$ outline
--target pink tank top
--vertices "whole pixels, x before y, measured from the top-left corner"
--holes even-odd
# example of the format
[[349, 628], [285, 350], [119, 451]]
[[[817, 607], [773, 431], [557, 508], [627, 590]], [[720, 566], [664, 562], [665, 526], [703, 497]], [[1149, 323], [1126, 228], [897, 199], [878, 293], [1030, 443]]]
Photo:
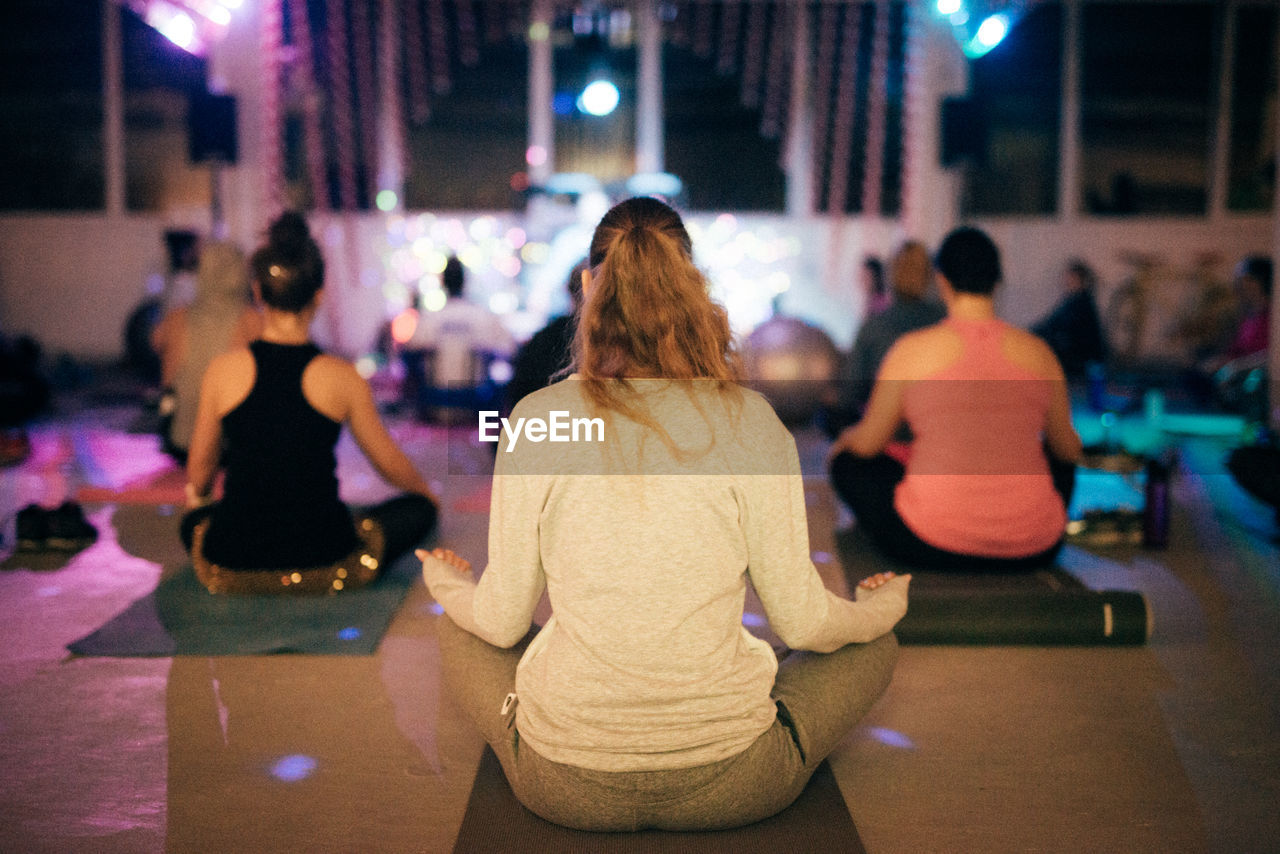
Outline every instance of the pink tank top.
[[915, 436], [905, 476], [895, 493], [895, 506], [908, 527], [924, 541], [944, 550], [975, 555], [1008, 558], [1028, 556], [1049, 548], [1062, 536], [1066, 521], [1065, 507], [1053, 486], [1042, 442], [1054, 384], [1012, 363], [1002, 352], [1002, 341], [1010, 326], [1001, 320], [965, 321], [946, 319], [943, 324], [963, 338], [963, 354], [955, 363], [927, 378], [912, 383], [904, 392], [904, 414]]

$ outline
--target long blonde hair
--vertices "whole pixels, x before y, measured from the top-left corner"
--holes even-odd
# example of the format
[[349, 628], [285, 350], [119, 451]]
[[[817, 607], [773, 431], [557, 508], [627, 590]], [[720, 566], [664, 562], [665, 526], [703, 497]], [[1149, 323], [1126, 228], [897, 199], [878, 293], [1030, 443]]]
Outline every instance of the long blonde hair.
[[618, 411], [643, 422], [650, 420], [628, 403], [629, 379], [654, 378], [679, 381], [712, 380], [722, 389], [734, 386], [741, 374], [726, 311], [711, 299], [706, 279], [693, 263], [691, 239], [679, 215], [665, 203], [649, 197], [634, 197], [617, 204], [602, 218], [593, 235], [588, 258], [592, 284], [581, 310], [573, 346], [573, 365], [590, 400], [601, 408]]

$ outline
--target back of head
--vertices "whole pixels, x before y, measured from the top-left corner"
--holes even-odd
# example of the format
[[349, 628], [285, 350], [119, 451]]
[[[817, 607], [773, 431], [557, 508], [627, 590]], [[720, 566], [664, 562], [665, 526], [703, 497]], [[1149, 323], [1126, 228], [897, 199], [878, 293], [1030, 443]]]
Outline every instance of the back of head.
[[457, 298], [462, 296], [465, 284], [465, 274], [463, 265], [457, 257], [451, 255], [447, 260], [441, 275], [442, 286], [450, 298]]
[[936, 266], [955, 291], [984, 296], [990, 296], [1002, 276], [999, 252], [992, 240], [981, 230], [971, 227], [962, 227], [953, 231], [943, 240], [936, 257]]
[[890, 277], [893, 292], [900, 297], [912, 300], [921, 300], [926, 296], [930, 282], [932, 269], [927, 250], [922, 243], [915, 241], [908, 241], [901, 246], [892, 259]]
[[581, 311], [574, 347], [574, 364], [596, 402], [617, 409], [617, 400], [605, 381], [626, 378], [709, 379], [732, 381], [739, 375], [726, 311], [710, 299], [707, 282], [692, 260], [692, 241], [678, 213], [662, 202], [649, 197], [635, 197], [619, 203], [602, 218], [594, 233], [588, 258], [592, 284]]
[[1263, 255], [1254, 255], [1246, 258], [1241, 262], [1240, 269], [1241, 274], [1255, 279], [1261, 287], [1263, 295], [1269, 298], [1272, 290], [1273, 265], [1271, 258]]
[[200, 252], [196, 277], [196, 301], [211, 299], [244, 301], [248, 294], [248, 272], [245, 256], [238, 247], [229, 242], [217, 241], [204, 244]]
[[298, 312], [308, 305], [324, 284], [324, 262], [319, 247], [311, 236], [305, 218], [299, 213], [287, 210], [268, 229], [267, 242], [254, 253], [251, 262], [254, 278], [258, 285], [263, 302], [269, 306], [283, 311]]

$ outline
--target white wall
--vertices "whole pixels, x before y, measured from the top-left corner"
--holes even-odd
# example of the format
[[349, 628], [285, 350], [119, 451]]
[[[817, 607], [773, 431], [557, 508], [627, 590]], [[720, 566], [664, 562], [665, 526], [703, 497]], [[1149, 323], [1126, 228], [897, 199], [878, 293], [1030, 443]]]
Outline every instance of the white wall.
[[0, 329], [7, 335], [29, 334], [41, 342], [49, 354], [64, 352], [96, 359], [116, 357], [123, 352], [122, 337], [127, 316], [146, 296], [147, 277], [166, 272], [163, 232], [173, 225], [160, 217], [108, 217], [104, 215], [60, 215], [0, 216]]
[[978, 220], [973, 223], [987, 231], [1001, 248], [1006, 282], [998, 298], [1001, 314], [1013, 323], [1028, 324], [1040, 317], [1057, 301], [1059, 277], [1065, 263], [1074, 257], [1086, 261], [1099, 276], [1099, 306], [1103, 306], [1111, 292], [1134, 270], [1124, 259], [1127, 254], [1138, 253], [1153, 255], [1176, 271], [1189, 272], [1200, 255], [1211, 252], [1221, 258], [1217, 268], [1222, 278], [1228, 280], [1236, 263], [1246, 254], [1270, 254], [1273, 228], [1270, 215], [1231, 217], [1218, 222], [1192, 218], [1137, 218], [1131, 219], [1083, 218], [1068, 224], [1054, 219], [1021, 219], [1009, 218]]
[[[160, 217], [50, 216], [0, 217], [0, 328], [7, 334], [31, 334], [50, 351], [103, 360], [121, 355], [124, 324], [130, 312], [145, 297], [147, 278], [165, 272], [163, 233], [167, 227], [190, 226]], [[718, 213], [692, 213], [686, 217], [699, 239], [699, 261], [721, 292], [736, 287], [746, 308], [768, 301], [763, 282], [771, 271], [784, 275], [787, 288], [779, 300], [783, 311], [823, 326], [840, 347], [848, 347], [862, 312], [861, 295], [857, 292], [858, 266], [866, 253], [887, 257], [908, 234], [894, 221], [820, 218], [800, 220], [754, 214], [735, 217], [732, 228], [712, 240]], [[1220, 272], [1225, 278], [1240, 256], [1271, 252], [1274, 222], [1264, 216], [1212, 222], [1206, 219], [1081, 219], [1067, 225], [1052, 219], [1005, 219], [978, 221], [1002, 249], [1006, 281], [1000, 296], [1001, 314], [1015, 323], [1028, 324], [1044, 314], [1058, 298], [1059, 273], [1068, 260], [1077, 256], [1091, 264], [1101, 277], [1100, 305], [1129, 272], [1123, 253], [1141, 252], [1157, 255], [1177, 269], [1189, 269], [1199, 254], [1214, 251], [1221, 257]], [[313, 229], [328, 258], [328, 301], [317, 323], [316, 336], [323, 344], [351, 357], [371, 345], [389, 312], [383, 285], [395, 275], [388, 262], [392, 217], [364, 215], [313, 217]], [[712, 248], [734, 245], [734, 238], [745, 231], [786, 247], [772, 264], [720, 258]], [[472, 285], [481, 295], [492, 289], [483, 276], [472, 276]], [[467, 223], [484, 212], [446, 214]], [[499, 222], [516, 221], [511, 213], [492, 214]]]

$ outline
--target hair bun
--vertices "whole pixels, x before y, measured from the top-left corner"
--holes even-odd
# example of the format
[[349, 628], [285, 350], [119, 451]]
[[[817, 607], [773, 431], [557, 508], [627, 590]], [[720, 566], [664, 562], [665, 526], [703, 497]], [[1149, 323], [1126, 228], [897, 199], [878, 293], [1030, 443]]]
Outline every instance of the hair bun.
[[285, 211], [270, 226], [268, 232], [268, 244], [287, 258], [296, 258], [313, 244], [308, 225], [303, 215], [295, 211]]

